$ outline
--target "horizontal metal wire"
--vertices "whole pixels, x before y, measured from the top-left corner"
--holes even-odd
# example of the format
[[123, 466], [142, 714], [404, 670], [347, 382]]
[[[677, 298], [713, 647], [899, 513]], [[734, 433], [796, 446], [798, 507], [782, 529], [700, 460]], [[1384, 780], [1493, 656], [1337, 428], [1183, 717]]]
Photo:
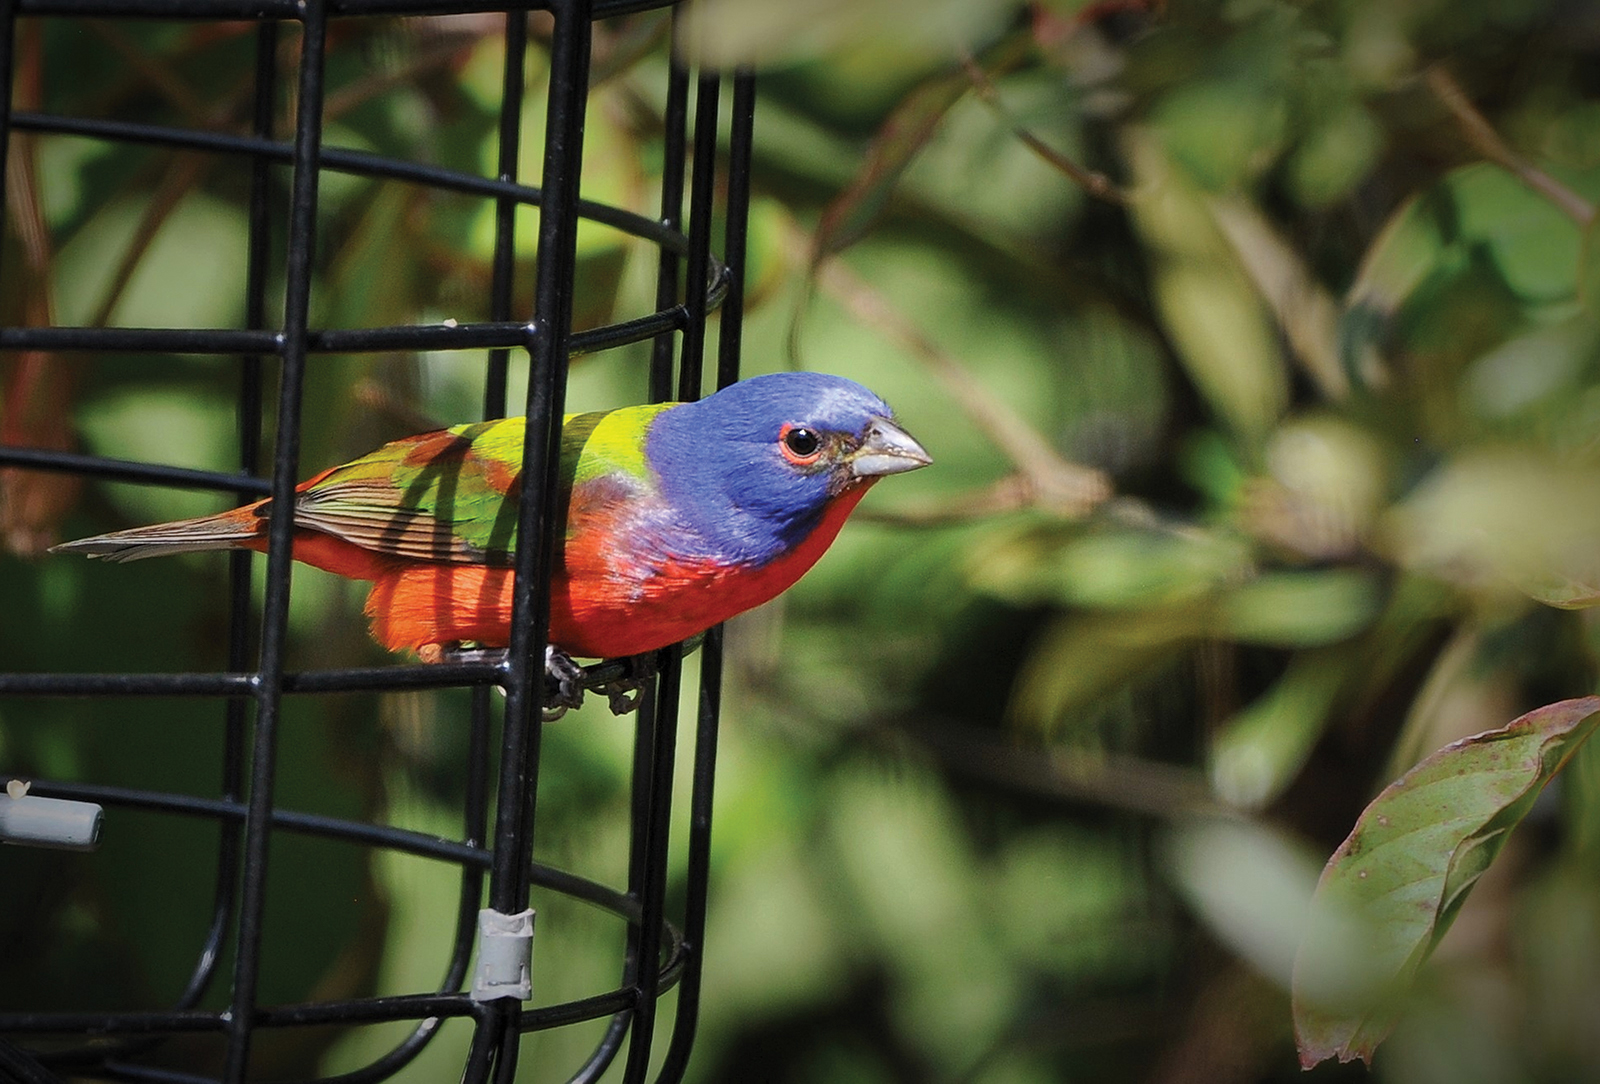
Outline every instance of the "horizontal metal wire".
[[[51, 697], [122, 696], [195, 696], [208, 697], [253, 695], [260, 687], [260, 675], [252, 672], [114, 673], [0, 672], [0, 695]], [[281, 688], [287, 694], [407, 690], [499, 684], [506, 681], [506, 664], [498, 662], [447, 662], [284, 672]], [[583, 688], [593, 691], [628, 677], [631, 663], [621, 658], [583, 667]], [[700, 646], [705, 636], [696, 635], [683, 642], [682, 648], [687, 654]]]
[[[17, 0], [16, 9], [20, 15], [33, 15], [160, 18], [183, 21], [217, 19], [242, 20], [270, 19], [296, 22], [305, 16], [300, 0]], [[386, 15], [415, 16], [485, 13], [499, 14], [507, 10], [504, 3], [473, 4], [438, 0], [334, 0], [325, 6], [329, 17]], [[607, 18], [670, 7], [671, 0], [602, 0], [594, 4], [594, 17]], [[529, 10], [548, 10], [547, 3], [527, 3], [521, 6]]]
[[[0, 327], [0, 349], [182, 354], [276, 354], [283, 344], [282, 335], [273, 331], [213, 328], [82, 327], [56, 325], [45, 327]], [[309, 354], [346, 354], [526, 347], [539, 330], [533, 325], [521, 322], [407, 325], [356, 329], [310, 329], [305, 344]], [[682, 305], [618, 323], [574, 333], [569, 340], [571, 355], [596, 352], [651, 339], [661, 334], [681, 329], [687, 316]], [[708, 307], [719, 306], [727, 291], [726, 269], [718, 266], [707, 290]]]
[[[287, 1027], [326, 1024], [365, 1024], [444, 1017], [478, 1016], [486, 1011], [484, 1003], [474, 1001], [468, 993], [444, 992], [338, 1000], [258, 1008], [253, 1022], [259, 1027]], [[226, 1010], [171, 1009], [86, 1012], [32, 1012], [0, 1013], [0, 1028], [9, 1033], [41, 1035], [80, 1033], [108, 1035], [221, 1032], [229, 1026]], [[523, 1010], [517, 1014], [517, 1029], [524, 1032], [554, 1028], [608, 1016], [633, 1008], [638, 993], [629, 985], [589, 996]], [[672, 988], [682, 976], [686, 950], [680, 934], [671, 924], [664, 924], [666, 958], [661, 971], [662, 991]]]
[[[170, 148], [253, 156], [291, 165], [294, 151], [290, 143], [242, 135], [105, 119], [79, 118], [17, 110], [12, 116], [13, 127], [36, 132], [82, 136], [108, 141], [148, 143]], [[414, 182], [428, 188], [494, 198], [509, 198], [517, 202], [538, 207], [544, 198], [540, 188], [482, 176], [435, 165], [325, 145], [316, 159], [321, 168], [341, 173]], [[689, 249], [685, 235], [641, 214], [582, 198], [576, 202], [581, 217], [654, 242], [680, 255]]]
[[17, 466], [35, 470], [58, 472], [123, 482], [170, 486], [176, 488], [247, 492], [266, 497], [270, 490], [270, 482], [253, 476], [123, 460], [63, 451], [0, 445], [0, 466]]

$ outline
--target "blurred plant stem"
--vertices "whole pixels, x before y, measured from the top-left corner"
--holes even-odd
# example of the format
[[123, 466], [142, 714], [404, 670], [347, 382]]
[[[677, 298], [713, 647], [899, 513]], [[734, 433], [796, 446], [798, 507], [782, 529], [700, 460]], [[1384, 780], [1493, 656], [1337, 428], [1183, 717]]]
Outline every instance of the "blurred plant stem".
[[1048, 799], [1120, 810], [1169, 820], [1194, 816], [1240, 818], [1238, 810], [1217, 801], [1200, 770], [1121, 754], [1056, 747], [1049, 749], [1024, 747], [969, 724], [921, 716], [905, 723], [906, 731], [932, 751], [947, 771], [1014, 791]]
[[841, 304], [852, 316], [910, 354], [935, 377], [955, 403], [1014, 464], [1018, 473], [973, 498], [961, 494], [936, 507], [926, 507], [912, 513], [908, 522], [944, 522], [1022, 508], [1037, 508], [1067, 518], [1080, 518], [1111, 497], [1112, 483], [1103, 471], [1071, 462], [1060, 455], [1030, 424], [977, 380], [960, 361], [937, 345], [922, 329], [895, 307], [887, 297], [835, 257], [819, 263], [814, 272], [821, 291]]
[[[30, 350], [0, 357], [0, 444], [59, 450], [76, 449], [72, 425], [72, 406], [79, 369], [75, 359], [56, 357], [45, 351]], [[41, 198], [36, 135], [13, 131], [6, 167], [6, 208], [21, 249], [26, 274], [12, 287], [21, 311], [7, 318], [19, 318], [28, 326], [48, 326], [54, 322], [51, 269], [53, 247]], [[56, 525], [76, 501], [82, 482], [78, 476], [0, 468], [0, 548], [21, 556], [37, 555], [56, 541]], [[14, 104], [23, 109], [38, 109], [42, 97], [40, 25], [31, 21], [21, 26]]]
[[1103, 173], [1085, 168], [1050, 146], [1020, 122], [1004, 103], [988, 72], [969, 53], [962, 56], [963, 68], [980, 98], [1017, 139], [1053, 168], [1068, 178], [1091, 196], [1118, 205], [1125, 204], [1130, 197]]
[[1451, 114], [1467, 142], [1479, 155], [1509, 171], [1530, 188], [1547, 199], [1581, 227], [1586, 228], [1595, 220], [1596, 207], [1551, 175], [1535, 166], [1512, 149], [1482, 114], [1473, 105], [1460, 85], [1442, 65], [1432, 65], [1423, 75], [1430, 91]]

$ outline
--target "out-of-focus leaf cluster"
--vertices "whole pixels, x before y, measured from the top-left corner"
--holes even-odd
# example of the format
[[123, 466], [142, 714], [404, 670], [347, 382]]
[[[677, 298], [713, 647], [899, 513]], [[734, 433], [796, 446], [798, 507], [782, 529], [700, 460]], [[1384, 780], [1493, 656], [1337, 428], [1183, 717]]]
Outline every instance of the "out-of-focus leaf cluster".
[[[1592, 237], [1600, 171], [1594, 90], [1574, 75], [1595, 57], [1587, 20], [1565, 5], [1293, 5], [1267, 2], [997, 6], [1014, 16], [917, 69], [900, 43], [883, 44], [876, 74], [850, 83], [872, 41], [820, 54], [804, 41], [768, 42], [789, 61], [764, 78], [764, 157], [798, 221], [817, 224], [807, 258], [822, 263], [798, 316], [799, 361], [823, 368], [847, 363], [886, 393], [937, 463], [868, 503], [883, 523], [847, 539], [790, 602], [789, 632], [753, 664], [788, 741], [820, 762], [867, 759], [901, 788], [906, 758], [919, 763], [918, 786], [955, 793], [968, 837], [1001, 856], [1042, 822], [1149, 844], [1132, 879], [1101, 882], [1125, 912], [1150, 918], [1150, 953], [1119, 950], [1099, 970], [1055, 972], [1005, 1036], [967, 1019], [964, 1059], [941, 1076], [939, 1048], [893, 1016], [893, 1038], [872, 1040], [836, 1023], [829, 1069], [847, 1079], [892, 1079], [908, 1049], [928, 1080], [1295, 1079], [1286, 985], [1317, 868], [1379, 786], [1446, 741], [1503, 724], [1527, 707], [1592, 690], [1596, 674], [1600, 345]], [[1578, 1035], [1528, 1026], [1546, 973], [1489, 954], [1486, 928], [1524, 945], [1550, 935], [1560, 904], [1513, 928], [1513, 907], [1588, 855], [1591, 753], [1579, 751], [1554, 804], [1542, 804], [1467, 904], [1375, 1072], [1390, 1080], [1477, 1079], [1484, 1066], [1518, 1065], [1531, 1079], [1596, 1062]], [[865, 962], [837, 987], [868, 1004], [922, 1006], [916, 981]], [[1090, 511], [1046, 499], [1053, 455], [1112, 480]], [[1067, 914], [1051, 897], [1102, 874], [1038, 856], [1036, 910]], [[857, 810], [821, 802], [822, 835], [875, 832]], [[1500, 887], [1540, 831], [1573, 844]], [[854, 170], [805, 163], [800, 147], [863, 147]], [[955, 947], [943, 972], [953, 1002], [980, 968]], [[950, 875], [930, 856], [906, 896], [937, 892]], [[759, 1063], [737, 1046], [716, 1079], [741, 1079]], [[1245, 988], [1250, 1008], [1225, 1021], [1207, 1006]], [[849, 859], [831, 848], [812, 867], [830, 882]], [[1120, 1026], [1082, 1035], [1111, 1003]], [[1401, 862], [1434, 858], [1420, 832]], [[953, 359], [983, 393], [946, 371]]]

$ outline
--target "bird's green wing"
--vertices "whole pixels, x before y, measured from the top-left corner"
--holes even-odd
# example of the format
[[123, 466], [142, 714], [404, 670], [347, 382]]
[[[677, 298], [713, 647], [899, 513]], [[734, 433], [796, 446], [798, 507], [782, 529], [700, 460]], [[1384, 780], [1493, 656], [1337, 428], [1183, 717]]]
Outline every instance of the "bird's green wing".
[[514, 548], [523, 421], [520, 417], [459, 426], [394, 441], [361, 458], [325, 472], [300, 486], [296, 501], [297, 525], [325, 533], [372, 551], [406, 559], [505, 564]]
[[[525, 419], [513, 418], [457, 426], [392, 442], [355, 461], [327, 471], [300, 486], [295, 510], [296, 523], [379, 553], [414, 560], [509, 564], [515, 548]], [[562, 507], [575, 489], [589, 491], [599, 487], [623, 496], [645, 483], [644, 437], [651, 419], [666, 406], [651, 406], [566, 416], [562, 437]]]

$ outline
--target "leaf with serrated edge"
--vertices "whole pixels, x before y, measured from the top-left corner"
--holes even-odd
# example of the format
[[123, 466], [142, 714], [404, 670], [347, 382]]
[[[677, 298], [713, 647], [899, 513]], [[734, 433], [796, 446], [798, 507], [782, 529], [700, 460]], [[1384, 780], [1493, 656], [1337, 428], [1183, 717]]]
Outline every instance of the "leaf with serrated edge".
[[1452, 743], [1425, 759], [1384, 790], [1364, 811], [1352, 832], [1328, 861], [1317, 887], [1293, 976], [1293, 1013], [1301, 1063], [1306, 1069], [1328, 1058], [1368, 1060], [1397, 1020], [1403, 993], [1451, 924], [1465, 897], [1548, 782], [1600, 722], [1600, 696], [1556, 702], [1524, 715], [1506, 726]]

